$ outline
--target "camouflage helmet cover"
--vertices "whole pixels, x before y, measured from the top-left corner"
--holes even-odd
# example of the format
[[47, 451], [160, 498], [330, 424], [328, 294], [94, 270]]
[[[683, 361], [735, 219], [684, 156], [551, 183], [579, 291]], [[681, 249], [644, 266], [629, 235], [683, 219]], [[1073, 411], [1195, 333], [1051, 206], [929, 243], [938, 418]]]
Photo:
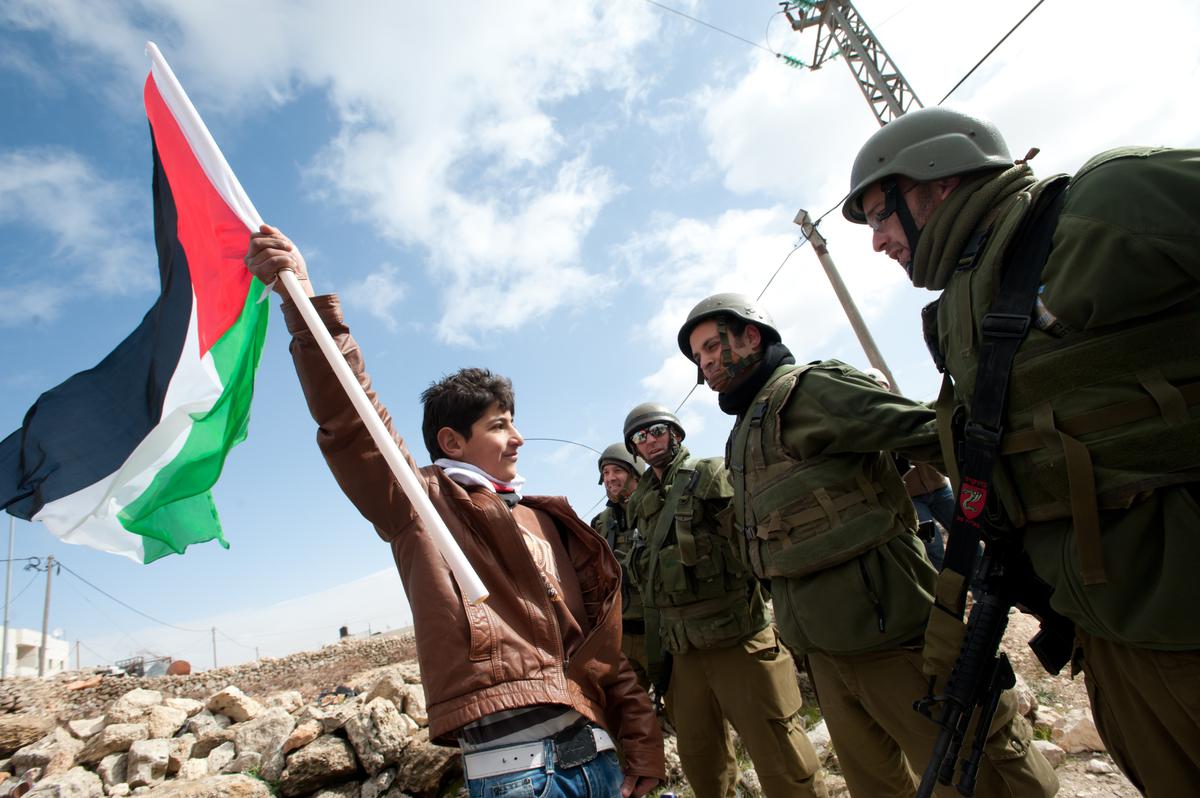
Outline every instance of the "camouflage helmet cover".
[[623, 435], [626, 450], [631, 454], [636, 454], [636, 450], [631, 441], [632, 434], [655, 423], [664, 422], [673, 426], [678, 433], [680, 442], [684, 439], [686, 433], [675, 414], [662, 404], [647, 402], [638, 405], [630, 411], [624, 422]]
[[771, 343], [779, 342], [781, 337], [770, 314], [755, 301], [746, 295], [738, 293], [719, 293], [707, 297], [693, 307], [678, 334], [677, 340], [680, 350], [688, 359], [692, 360], [690, 337], [692, 330], [699, 324], [708, 319], [724, 315], [732, 316], [745, 322], [754, 324], [762, 331], [764, 339]]
[[613, 443], [606, 447], [598, 461], [598, 468], [601, 474], [598, 484], [603, 484], [603, 470], [605, 465], [610, 464], [624, 468], [632, 474], [635, 478], [640, 477], [642, 469], [639, 460], [628, 451], [623, 443]]
[[1007, 145], [997, 128], [989, 122], [965, 113], [942, 107], [932, 107], [912, 111], [892, 121], [873, 134], [860, 149], [851, 171], [851, 190], [842, 207], [843, 217], [852, 222], [865, 225], [866, 219], [862, 204], [862, 195], [867, 188], [888, 176], [901, 175], [921, 183], [990, 167], [1001, 168], [1013, 165]]

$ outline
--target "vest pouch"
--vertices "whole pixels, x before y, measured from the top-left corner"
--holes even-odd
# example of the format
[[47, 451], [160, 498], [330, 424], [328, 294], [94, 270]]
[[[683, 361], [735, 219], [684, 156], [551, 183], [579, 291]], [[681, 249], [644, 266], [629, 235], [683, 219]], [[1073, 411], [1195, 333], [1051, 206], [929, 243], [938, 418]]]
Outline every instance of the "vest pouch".
[[[1083, 334], [1047, 347], [1028, 346], [1017, 355], [1012, 377], [1005, 437], [1001, 450], [1007, 475], [1029, 522], [1071, 517], [1073, 503], [1085, 501], [1101, 509], [1125, 509], [1148, 490], [1193, 480], [1200, 472], [1200, 365], [1195, 354], [1200, 343], [1194, 311], [1167, 316], [1109, 332]], [[1085, 481], [1081, 458], [1076, 454], [1073, 474], [1066, 447], [1086, 447], [1091, 474]]]
[[928, 621], [936, 573], [926, 558], [921, 544], [912, 534], [904, 533], [858, 557], [801, 578], [773, 580], [772, 587], [777, 620], [783, 639], [800, 651], [817, 650], [833, 654], [852, 654], [884, 649], [920, 636]]
[[696, 600], [688, 581], [685, 567], [682, 563], [677, 545], [662, 546], [658, 553], [657, 579], [659, 584], [654, 586], [657, 607], [665, 607], [690, 603]]
[[741, 570], [736, 562], [727, 563], [726, 550], [716, 537], [709, 535], [703, 535], [696, 538], [697, 562], [691, 570], [695, 597], [702, 600], [718, 598], [728, 593], [730, 589], [729, 578]]
[[689, 643], [697, 649], [715, 649], [728, 647], [739, 643], [753, 631], [753, 626], [749, 603], [740, 597], [735, 602], [714, 614], [703, 617], [683, 619], [683, 624]]
[[[626, 512], [631, 514], [631, 518], [656, 518], [664, 503], [664, 499], [655, 491], [648, 491], [642, 497], [638, 507], [628, 507]], [[652, 530], [648, 529], [642, 533], [648, 537]]]
[[763, 541], [761, 531], [758, 542], [759, 552], [767, 577], [777, 576], [794, 578], [805, 576], [845, 562], [879, 546], [904, 531], [904, 526], [897, 522], [895, 511], [885, 507], [874, 507], [832, 528], [825, 522], [814, 522], [813, 526], [823, 524], [823, 530], [816, 533], [803, 527], [782, 532], [768, 533]]

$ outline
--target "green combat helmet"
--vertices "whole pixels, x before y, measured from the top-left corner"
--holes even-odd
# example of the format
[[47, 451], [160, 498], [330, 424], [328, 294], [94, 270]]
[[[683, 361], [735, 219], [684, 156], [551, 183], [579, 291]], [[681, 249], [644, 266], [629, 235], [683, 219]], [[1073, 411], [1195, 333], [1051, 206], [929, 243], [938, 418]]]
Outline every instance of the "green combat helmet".
[[[755, 325], [761, 330], [765, 344], [781, 342], [781, 336], [770, 314], [747, 295], [736, 293], [719, 293], [710, 296], [700, 302], [692, 309], [676, 337], [680, 350], [689, 360], [693, 360], [690, 342], [690, 336], [694, 328], [703, 321], [716, 318], [723, 348], [723, 364], [732, 377], [738, 372], [747, 370], [757, 363], [757, 358], [744, 359], [736, 367], [732, 360], [731, 349], [723, 317], [730, 316]], [[697, 363], [697, 385], [705, 381]]]
[[642, 471], [637, 458], [632, 455], [622, 443], [613, 443], [604, 450], [598, 461], [598, 468], [601, 474], [598, 484], [603, 484], [603, 469], [605, 465], [610, 464], [624, 468], [636, 478], [640, 477]]
[[700, 323], [708, 319], [728, 315], [756, 325], [763, 331], [765, 339], [771, 342], [779, 342], [781, 337], [770, 314], [753, 300], [746, 295], [738, 293], [717, 293], [706, 298], [693, 307], [678, 334], [677, 340], [680, 350], [691, 361], [690, 333]]
[[631, 454], [636, 454], [636, 450], [631, 441], [632, 434], [655, 423], [664, 422], [674, 427], [679, 437], [679, 442], [685, 438], [685, 431], [675, 414], [661, 404], [646, 402], [638, 405], [630, 411], [625, 420], [623, 435], [626, 450]]
[[1004, 168], [1013, 164], [1007, 145], [996, 127], [989, 122], [961, 112], [941, 107], [932, 107], [912, 111], [890, 122], [871, 136], [859, 151], [851, 171], [851, 190], [842, 207], [843, 216], [852, 223], [865, 224], [866, 220], [862, 205], [862, 194], [868, 187], [888, 177], [902, 175], [920, 183], [991, 167]]

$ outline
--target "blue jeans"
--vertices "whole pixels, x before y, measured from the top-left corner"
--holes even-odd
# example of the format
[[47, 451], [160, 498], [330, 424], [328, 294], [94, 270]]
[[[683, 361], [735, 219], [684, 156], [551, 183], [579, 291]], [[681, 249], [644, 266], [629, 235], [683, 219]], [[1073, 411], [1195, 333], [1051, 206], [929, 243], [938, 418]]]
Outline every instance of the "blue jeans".
[[[956, 500], [950, 486], [946, 485], [939, 489], [925, 494], [911, 497], [920, 522], [936, 521], [945, 530], [949, 531], [954, 516]], [[945, 551], [940, 532], [935, 529], [932, 539], [925, 542], [926, 551], [933, 566], [940, 572], [944, 559]]]
[[623, 775], [615, 752], [611, 750], [600, 752], [595, 759], [578, 766], [561, 770], [556, 769], [553, 741], [546, 740], [546, 766], [540, 768], [469, 780], [467, 784], [470, 798], [620, 798]]

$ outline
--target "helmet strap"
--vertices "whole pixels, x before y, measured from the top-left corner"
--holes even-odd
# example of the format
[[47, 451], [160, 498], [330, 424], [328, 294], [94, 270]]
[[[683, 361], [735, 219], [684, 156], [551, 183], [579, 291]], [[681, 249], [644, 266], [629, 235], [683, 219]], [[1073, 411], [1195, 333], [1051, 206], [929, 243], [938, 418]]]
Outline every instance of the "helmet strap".
[[764, 354], [763, 349], [742, 357], [735, 363], [733, 359], [732, 345], [727, 327], [723, 319], [718, 318], [716, 322], [721, 345], [721, 351], [722, 365], [730, 381], [734, 382], [744, 374], [752, 370], [762, 361]]
[[669, 427], [669, 439], [668, 450], [669, 459], [672, 460], [676, 457], [679, 451], [681, 443], [677, 433], [673, 427]]
[[916, 224], [904, 195], [900, 190], [894, 177], [887, 177], [880, 184], [885, 199], [884, 214], [896, 213], [907, 239], [910, 256], [910, 261], [904, 266], [910, 278], [912, 277], [913, 264], [921, 231]]

